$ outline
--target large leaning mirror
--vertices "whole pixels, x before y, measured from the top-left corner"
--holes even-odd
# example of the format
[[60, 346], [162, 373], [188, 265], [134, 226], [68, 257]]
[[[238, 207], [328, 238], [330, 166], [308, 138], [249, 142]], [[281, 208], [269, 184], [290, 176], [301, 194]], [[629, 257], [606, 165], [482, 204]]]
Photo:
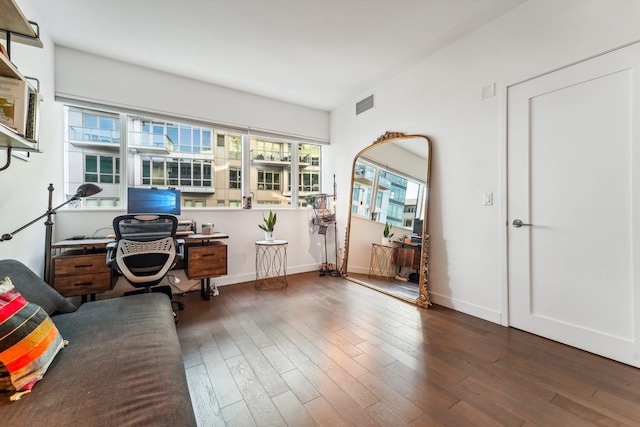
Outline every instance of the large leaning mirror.
[[342, 266], [342, 274], [347, 279], [423, 307], [431, 305], [428, 290], [428, 247], [427, 221], [430, 169], [431, 145], [427, 137], [419, 135], [407, 135], [397, 132], [387, 132], [376, 140], [373, 144], [358, 153], [353, 162], [351, 185], [351, 197], [346, 234], [346, 249]]

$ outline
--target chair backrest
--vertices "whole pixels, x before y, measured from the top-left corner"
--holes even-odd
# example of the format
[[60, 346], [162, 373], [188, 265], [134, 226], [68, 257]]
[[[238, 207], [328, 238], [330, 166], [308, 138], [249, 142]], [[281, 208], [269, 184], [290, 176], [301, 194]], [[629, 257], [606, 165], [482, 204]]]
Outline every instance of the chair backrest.
[[116, 217], [113, 221], [113, 226], [116, 236], [115, 261], [117, 268], [132, 285], [140, 287], [147, 287], [154, 286], [160, 282], [176, 262], [176, 245], [175, 238], [178, 221], [176, 216], [165, 214], [130, 214]]
[[178, 224], [178, 220], [176, 216], [167, 214], [128, 214], [116, 217], [113, 221], [113, 226], [116, 236], [116, 240], [124, 239], [136, 241], [147, 241], [156, 240], [168, 237], [175, 238]]

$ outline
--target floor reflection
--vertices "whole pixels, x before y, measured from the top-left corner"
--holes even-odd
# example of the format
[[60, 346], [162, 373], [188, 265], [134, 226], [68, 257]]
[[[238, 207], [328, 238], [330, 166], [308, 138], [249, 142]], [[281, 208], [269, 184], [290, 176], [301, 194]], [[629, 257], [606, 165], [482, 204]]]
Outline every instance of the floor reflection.
[[419, 290], [418, 283], [403, 281], [381, 277], [370, 276], [366, 274], [350, 273], [347, 276], [367, 283], [373, 287], [378, 288], [383, 291], [389, 293], [412, 300], [412, 301], [418, 298], [419, 294]]

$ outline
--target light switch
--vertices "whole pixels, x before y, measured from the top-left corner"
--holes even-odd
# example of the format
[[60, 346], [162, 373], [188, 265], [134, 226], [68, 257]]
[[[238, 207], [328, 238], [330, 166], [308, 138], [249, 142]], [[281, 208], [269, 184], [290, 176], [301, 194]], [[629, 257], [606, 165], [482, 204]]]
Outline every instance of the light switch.
[[493, 204], [493, 193], [489, 192], [485, 192], [484, 194], [483, 192], [483, 206], [492, 206]]
[[491, 98], [495, 96], [496, 94], [496, 86], [495, 82], [482, 87], [481, 98], [483, 100]]

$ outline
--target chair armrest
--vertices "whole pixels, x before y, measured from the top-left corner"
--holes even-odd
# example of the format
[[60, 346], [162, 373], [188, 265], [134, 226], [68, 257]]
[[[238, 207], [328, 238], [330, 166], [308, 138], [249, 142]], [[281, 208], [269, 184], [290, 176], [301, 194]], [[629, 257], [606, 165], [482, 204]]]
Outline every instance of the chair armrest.
[[180, 260], [184, 259], [184, 255], [185, 241], [184, 239], [175, 239], [176, 253], [176, 258], [180, 259]]
[[111, 242], [106, 245], [106, 251], [107, 249], [106, 258], [106, 262], [107, 266], [112, 267], [114, 264], [116, 260], [116, 256], [115, 256], [118, 243], [119, 242]]

